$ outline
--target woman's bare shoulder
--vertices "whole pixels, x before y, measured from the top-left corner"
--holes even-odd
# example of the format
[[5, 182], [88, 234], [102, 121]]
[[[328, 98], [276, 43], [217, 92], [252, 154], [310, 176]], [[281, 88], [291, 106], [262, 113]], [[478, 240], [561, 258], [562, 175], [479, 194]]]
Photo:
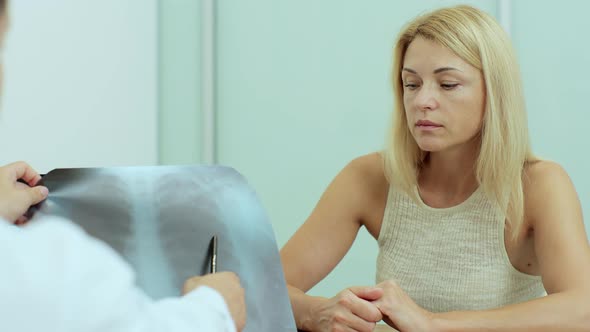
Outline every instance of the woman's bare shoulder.
[[539, 187], [544, 187], [552, 184], [561, 183], [571, 183], [569, 176], [564, 168], [559, 164], [553, 161], [543, 160], [536, 160], [526, 164], [524, 170], [524, 182], [525, 194], [533, 194], [535, 189], [539, 189]]
[[531, 216], [538, 215], [552, 208], [553, 202], [560, 202], [563, 197], [577, 198], [574, 186], [566, 170], [559, 164], [553, 161], [539, 160], [526, 164], [524, 171], [523, 187], [525, 202], [525, 214]]
[[349, 164], [350, 171], [354, 173], [363, 184], [373, 188], [378, 187], [380, 188], [388, 186], [388, 182], [385, 176], [384, 169], [384, 164], [382, 155], [378, 152], [374, 152], [369, 154], [363, 155], [352, 160]]

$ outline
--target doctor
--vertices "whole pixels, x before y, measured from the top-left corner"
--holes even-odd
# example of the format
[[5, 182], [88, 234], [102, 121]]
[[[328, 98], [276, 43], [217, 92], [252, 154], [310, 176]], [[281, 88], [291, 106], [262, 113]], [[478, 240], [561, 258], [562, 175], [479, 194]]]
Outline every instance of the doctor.
[[[40, 175], [23, 161], [0, 167], [0, 318], [0, 331], [86, 331], [176, 331], [229, 332], [243, 329], [246, 318], [244, 291], [237, 276], [229, 272], [191, 278], [184, 283], [184, 296], [155, 301], [146, 296], [134, 283], [134, 274], [131, 268], [107, 245], [86, 235], [81, 229], [67, 221], [49, 218], [23, 228], [13, 225], [25, 222], [23, 215], [29, 207], [44, 200], [48, 194], [47, 188], [37, 185]], [[7, 0], [0, 0], [0, 47], [8, 26]], [[29, 186], [16, 181], [20, 179]]]

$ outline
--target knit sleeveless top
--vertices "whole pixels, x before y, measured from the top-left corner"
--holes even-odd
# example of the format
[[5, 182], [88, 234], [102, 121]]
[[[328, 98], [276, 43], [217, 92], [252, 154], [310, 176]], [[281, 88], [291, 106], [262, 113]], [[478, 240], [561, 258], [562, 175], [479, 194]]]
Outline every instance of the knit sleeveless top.
[[[376, 279], [377, 283], [387, 280], [393, 280], [420, 306], [432, 312], [445, 312], [461, 310], [477, 310], [490, 309], [525, 301], [546, 295], [541, 278], [520, 272], [510, 262], [505, 248], [504, 239], [505, 214], [493, 204], [480, 187], [466, 200], [460, 204], [449, 208], [433, 208], [427, 205], [420, 199], [417, 203], [407, 194], [390, 186], [388, 197], [378, 241], [379, 249]], [[415, 191], [419, 198], [417, 187]]]

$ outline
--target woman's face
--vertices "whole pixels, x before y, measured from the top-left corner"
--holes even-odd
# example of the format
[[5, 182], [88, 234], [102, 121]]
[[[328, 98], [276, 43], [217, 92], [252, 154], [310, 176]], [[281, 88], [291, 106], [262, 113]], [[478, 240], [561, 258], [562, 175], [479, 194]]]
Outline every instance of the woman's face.
[[403, 87], [403, 101], [409, 129], [418, 145], [424, 151], [432, 152], [447, 151], [461, 146], [477, 137], [481, 130], [485, 105], [485, 86], [482, 74], [479, 70], [461, 59], [451, 51], [438, 43], [418, 37], [411, 42], [405, 54], [401, 76]]

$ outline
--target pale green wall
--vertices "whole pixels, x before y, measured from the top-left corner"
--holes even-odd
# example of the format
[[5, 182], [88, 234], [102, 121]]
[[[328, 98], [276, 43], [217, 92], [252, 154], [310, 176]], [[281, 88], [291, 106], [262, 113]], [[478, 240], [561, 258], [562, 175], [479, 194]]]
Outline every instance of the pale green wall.
[[200, 1], [190, 0], [160, 0], [158, 15], [158, 35], [159, 45], [158, 50], [159, 64], [158, 73], [159, 79], [158, 92], [159, 119], [158, 123], [159, 135], [159, 164], [194, 164], [200, 162], [200, 46]]
[[[420, 12], [449, 4], [470, 3], [497, 16], [497, 1], [394, 1], [390, 0], [370, 1], [309, 0], [291, 1], [262, 0], [242, 1], [219, 0], [217, 11], [217, 78], [218, 154], [220, 163], [234, 167], [246, 177], [259, 194], [276, 232], [278, 243], [281, 247], [304, 221], [335, 174], [352, 158], [381, 148], [392, 105], [389, 77], [392, 44], [401, 26]], [[581, 39], [590, 28], [589, 23], [583, 23], [589, 4], [583, 0], [554, 3], [512, 0], [514, 42], [522, 64], [534, 146], [541, 154], [561, 162], [571, 174], [586, 209], [590, 200], [590, 179], [584, 172], [590, 164], [589, 156], [581, 153], [586, 142], [583, 120], [590, 121], [584, 97], [590, 94], [588, 86], [590, 46]], [[199, 151], [198, 120], [192, 110], [198, 109], [198, 81], [186, 77], [186, 72], [197, 73], [198, 53], [193, 58], [186, 57], [186, 65], [176, 63], [171, 68], [163, 57], [163, 90], [162, 123], [175, 124], [182, 128], [181, 133], [167, 129], [162, 132], [161, 144], [162, 159], [166, 164], [198, 160]], [[347, 286], [374, 283], [377, 243], [362, 229], [352, 249], [331, 275], [312, 290], [312, 294], [330, 296]], [[178, 3], [188, 8], [187, 1], [161, 0], [169, 17], [163, 23], [163, 51], [171, 57], [176, 52], [194, 51], [193, 46], [184, 45], [181, 41], [198, 39], [198, 33], [190, 39], [184, 31], [175, 32], [167, 26], [189, 16]], [[190, 80], [191, 90], [181, 84], [182, 80]]]

